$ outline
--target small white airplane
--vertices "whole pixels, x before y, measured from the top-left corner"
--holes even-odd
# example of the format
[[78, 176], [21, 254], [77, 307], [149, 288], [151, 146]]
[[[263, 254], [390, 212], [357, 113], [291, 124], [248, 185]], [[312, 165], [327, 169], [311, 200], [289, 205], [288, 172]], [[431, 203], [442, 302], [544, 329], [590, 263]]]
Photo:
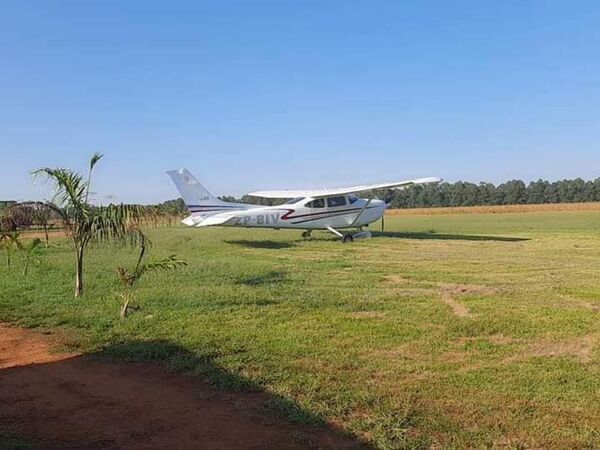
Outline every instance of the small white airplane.
[[[250, 192], [249, 196], [272, 199], [290, 199], [286, 202], [276, 206], [267, 206], [225, 202], [212, 195], [186, 168], [167, 172], [173, 181], [191, 213], [182, 223], [193, 227], [218, 226], [283, 229], [304, 229], [303, 237], [308, 238], [314, 229], [327, 230], [340, 238], [343, 243], [351, 242], [355, 239], [371, 237], [370, 233], [361, 229], [380, 219], [391, 204], [382, 200], [356, 197], [356, 193], [378, 189], [401, 189], [413, 185], [439, 183], [442, 179], [432, 177], [406, 181], [354, 186], [345, 188], [306, 190], [279, 190]], [[343, 233], [338, 230], [357, 229], [355, 233]]]

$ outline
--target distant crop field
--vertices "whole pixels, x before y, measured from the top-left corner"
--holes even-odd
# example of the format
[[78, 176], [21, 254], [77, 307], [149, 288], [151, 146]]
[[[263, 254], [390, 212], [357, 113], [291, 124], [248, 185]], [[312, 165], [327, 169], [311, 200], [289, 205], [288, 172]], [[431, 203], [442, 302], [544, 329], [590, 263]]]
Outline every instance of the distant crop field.
[[[129, 248], [106, 247], [91, 249], [86, 271], [87, 289], [84, 299], [72, 299], [73, 258], [64, 238], [54, 238], [51, 248], [42, 249], [27, 278], [0, 265], [0, 321], [61, 331], [67, 346], [85, 353], [110, 348], [115, 358], [154, 361], [204, 379], [226, 390], [245, 389], [244, 379], [286, 399], [286, 403], [270, 405], [274, 413], [302, 422], [316, 416], [368, 441], [374, 448], [592, 448], [600, 446], [600, 206], [596, 204], [499, 207], [504, 214], [488, 214], [496, 208], [469, 209], [456, 214], [392, 210], [381, 233], [379, 223], [373, 224], [374, 238], [344, 245], [327, 233], [317, 233], [313, 240], [303, 241], [298, 232], [215, 228], [198, 230], [180, 227], [149, 229], [155, 258], [174, 254], [190, 263], [185, 269], [140, 281], [138, 310], [122, 321], [118, 315], [116, 266], [134, 264], [137, 255]], [[194, 363], [167, 347], [158, 347], [155, 341], [166, 342], [195, 356]], [[531, 208], [529, 212], [509, 208]]]
[[600, 211], [600, 202], [587, 202], [585, 203], [570, 203], [548, 204], [518, 205], [481, 206], [461, 207], [433, 208], [389, 209], [386, 214], [391, 216], [398, 215], [425, 215], [452, 214], [489, 214], [512, 213], [545, 212], [565, 212], [588, 211]]

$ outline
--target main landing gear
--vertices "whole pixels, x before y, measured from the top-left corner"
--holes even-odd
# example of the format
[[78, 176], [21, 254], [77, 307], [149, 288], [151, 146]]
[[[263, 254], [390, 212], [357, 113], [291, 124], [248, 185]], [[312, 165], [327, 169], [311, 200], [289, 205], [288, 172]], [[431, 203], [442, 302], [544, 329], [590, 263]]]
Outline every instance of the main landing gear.
[[351, 233], [343, 234], [337, 230], [331, 227], [327, 227], [327, 230], [339, 237], [342, 243], [346, 244], [351, 243], [356, 239], [364, 239], [369, 238], [373, 235], [368, 231], [364, 231], [361, 229], [355, 233]]
[[348, 243], [352, 243], [354, 240], [354, 238], [352, 234], [346, 234], [341, 238], [341, 242], [345, 244]]

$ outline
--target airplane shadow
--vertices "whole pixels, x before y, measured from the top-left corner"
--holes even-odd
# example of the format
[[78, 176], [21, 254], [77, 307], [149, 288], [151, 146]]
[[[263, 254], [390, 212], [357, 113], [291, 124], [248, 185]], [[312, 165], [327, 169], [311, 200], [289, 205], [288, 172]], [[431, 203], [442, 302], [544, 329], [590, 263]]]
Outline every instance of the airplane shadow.
[[164, 340], [136, 341], [108, 346], [99, 352], [81, 356], [69, 356], [57, 361], [0, 369], [0, 446], [16, 444], [16, 448], [58, 448], [267, 448], [372, 448], [357, 437], [344, 432], [314, 413], [305, 409], [293, 400], [267, 391], [260, 385], [240, 374], [221, 367], [217, 359], [220, 353], [197, 355], [174, 343]]
[[225, 240], [224, 242], [228, 244], [236, 245], [248, 248], [265, 249], [282, 249], [294, 247], [297, 245], [292, 242], [277, 241], [269, 240], [259, 240], [255, 241], [251, 240]]
[[479, 241], [517, 242], [529, 241], [529, 238], [509, 237], [498, 236], [480, 235], [444, 234], [446, 233], [424, 232], [389, 232], [373, 231], [372, 233], [373, 237], [390, 237], [406, 239], [441, 240], [454, 240]]

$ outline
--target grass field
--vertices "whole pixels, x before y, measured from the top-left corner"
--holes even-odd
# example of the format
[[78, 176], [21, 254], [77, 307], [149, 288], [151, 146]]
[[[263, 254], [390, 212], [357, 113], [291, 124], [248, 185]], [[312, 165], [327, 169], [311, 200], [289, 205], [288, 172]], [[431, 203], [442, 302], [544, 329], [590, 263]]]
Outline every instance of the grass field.
[[104, 349], [117, 358], [159, 360], [177, 370], [195, 373], [228, 390], [260, 386], [282, 399], [272, 405], [275, 412], [299, 421], [328, 420], [381, 448], [448, 447], [514, 447], [579, 448], [600, 446], [600, 211], [579, 212], [554, 212], [392, 216], [386, 219], [386, 233], [346, 246], [322, 232], [310, 241], [300, 241], [298, 232], [264, 230], [163, 228], [150, 231], [154, 244], [153, 255], [159, 258], [173, 253], [189, 262], [188, 268], [142, 281], [138, 292], [140, 309], [125, 320], [118, 319], [116, 266], [135, 262], [134, 251], [112, 247], [91, 250], [87, 265], [87, 291], [83, 300], [72, 299], [72, 256], [65, 241], [57, 240], [58, 246], [45, 250], [27, 278], [2, 268], [0, 274], [0, 319], [27, 326], [60, 329], [67, 345], [88, 352]]

